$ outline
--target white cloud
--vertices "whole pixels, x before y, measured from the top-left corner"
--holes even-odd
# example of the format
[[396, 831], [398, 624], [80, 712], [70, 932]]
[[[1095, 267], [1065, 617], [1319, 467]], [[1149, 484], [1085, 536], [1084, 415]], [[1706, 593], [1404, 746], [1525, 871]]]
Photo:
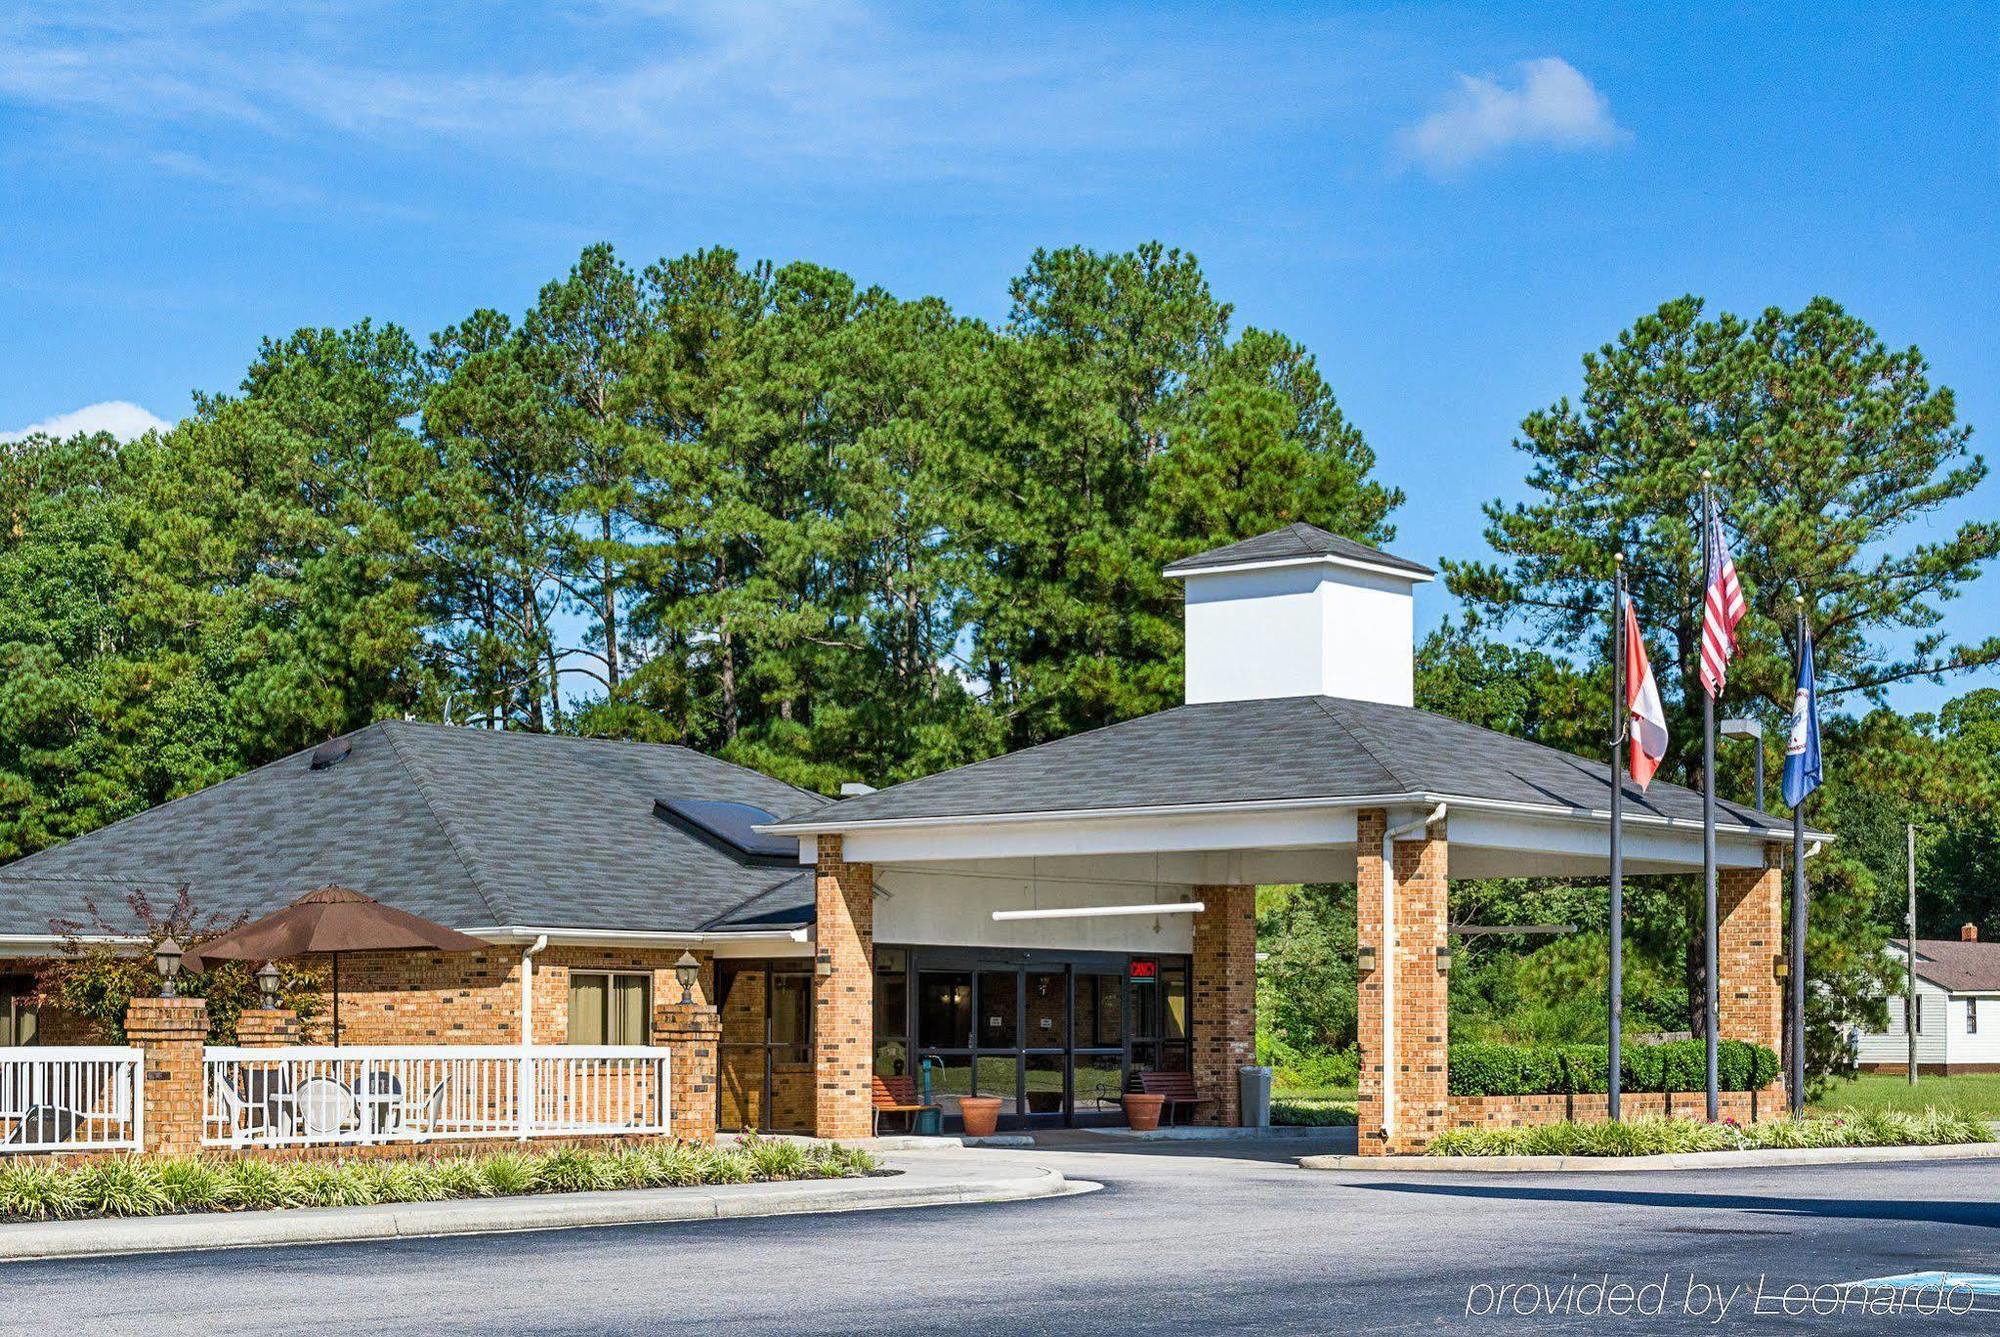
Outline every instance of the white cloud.
[[19, 441], [31, 435], [42, 434], [57, 438], [65, 438], [78, 434], [108, 433], [120, 440], [131, 440], [150, 430], [166, 430], [171, 424], [140, 406], [126, 401], [115, 400], [96, 403], [42, 420], [15, 431], [0, 432], [0, 443]]
[[1516, 68], [1517, 81], [1510, 87], [1494, 76], [1459, 76], [1459, 83], [1436, 111], [1399, 131], [1396, 143], [1404, 156], [1446, 176], [1520, 144], [1543, 144], [1565, 149], [1607, 149], [1630, 136], [1612, 118], [1609, 101], [1586, 77], [1561, 58], [1550, 56], [1522, 62]]
[[[424, 7], [425, 21], [398, 19], [395, 7], [298, 0], [278, 11], [230, 0], [190, 9], [108, 0], [18, 0], [0, 7], [0, 101], [38, 109], [93, 143], [146, 145], [149, 164], [272, 203], [352, 205], [352, 180], [330, 188], [294, 170], [302, 146], [333, 146], [349, 158], [409, 170], [408, 155], [433, 163], [447, 144], [496, 159], [685, 190], [724, 173], [854, 182], [973, 178], [1047, 181], [1050, 155], [1120, 161], [1170, 142], [1256, 133], [1277, 119], [1322, 120], [1365, 76], [1358, 68], [1332, 79], [1312, 52], [1360, 45], [1345, 26], [1321, 19], [1265, 24], [1251, 38], [1213, 29], [1165, 37], [1146, 19], [1023, 21], [1012, 9], [974, 10], [954, 21], [873, 0], [578, 0], [508, 23], [492, 23], [483, 4], [460, 0]], [[1255, 65], [1255, 83], [1236, 77], [1231, 63]]]

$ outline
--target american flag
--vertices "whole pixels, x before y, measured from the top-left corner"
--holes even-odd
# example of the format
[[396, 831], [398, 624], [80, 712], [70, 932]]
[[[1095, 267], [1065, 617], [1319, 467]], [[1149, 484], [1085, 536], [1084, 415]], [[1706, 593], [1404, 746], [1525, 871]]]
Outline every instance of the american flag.
[[1724, 535], [1719, 512], [1711, 497], [1705, 497], [1707, 512], [1709, 561], [1702, 631], [1700, 680], [1711, 697], [1719, 698], [1726, 680], [1726, 665], [1736, 652], [1735, 628], [1745, 614], [1746, 603]]

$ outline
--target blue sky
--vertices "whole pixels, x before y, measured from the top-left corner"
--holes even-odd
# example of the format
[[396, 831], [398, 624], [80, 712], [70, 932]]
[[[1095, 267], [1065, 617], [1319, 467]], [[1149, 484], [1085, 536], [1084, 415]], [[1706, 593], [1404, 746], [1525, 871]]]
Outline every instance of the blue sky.
[[[1279, 328], [1306, 342], [1408, 500], [1395, 549], [1424, 560], [1481, 553], [1479, 503], [1521, 494], [1522, 460], [1508, 445], [1522, 414], [1577, 388], [1579, 356], [1661, 301], [1689, 290], [1740, 313], [1831, 294], [1898, 344], [1919, 344], [1984, 444], [2000, 424], [2000, 32], [1987, 5], [1295, 7], [645, 3], [61, 5], [15, 0], [0, 23], [0, 434], [114, 401], [169, 420], [187, 411], [190, 390], [232, 387], [262, 334], [375, 316], [425, 333], [481, 304], [518, 310], [588, 242], [609, 238], [633, 262], [721, 242], [753, 257], [815, 259], [910, 297], [931, 292], [988, 319], [1005, 315], [1006, 285], [1035, 246], [1127, 247], [1152, 237], [1195, 251], [1241, 323]], [[1968, 639], [2000, 625], [2000, 572], [1947, 614]], [[1926, 528], [2000, 515], [2000, 482]], [[1928, 708], [1972, 682], [1903, 690], [1899, 705]], [[128, 410], [98, 410], [84, 421], [144, 422]], [[1442, 592], [1425, 596], [1427, 621], [1447, 611]]]

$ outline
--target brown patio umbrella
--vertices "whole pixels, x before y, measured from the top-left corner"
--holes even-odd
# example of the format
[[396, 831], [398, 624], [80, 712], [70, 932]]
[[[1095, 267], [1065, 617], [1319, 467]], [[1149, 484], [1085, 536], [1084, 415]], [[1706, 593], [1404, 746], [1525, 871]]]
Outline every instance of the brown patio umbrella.
[[332, 957], [333, 1043], [339, 1045], [339, 960], [341, 952], [383, 950], [440, 950], [453, 952], [483, 950], [490, 944], [377, 901], [355, 890], [329, 885], [302, 896], [286, 908], [224, 934], [189, 952], [183, 960], [188, 969], [201, 970], [204, 962], [216, 960], [275, 960], [322, 953]]

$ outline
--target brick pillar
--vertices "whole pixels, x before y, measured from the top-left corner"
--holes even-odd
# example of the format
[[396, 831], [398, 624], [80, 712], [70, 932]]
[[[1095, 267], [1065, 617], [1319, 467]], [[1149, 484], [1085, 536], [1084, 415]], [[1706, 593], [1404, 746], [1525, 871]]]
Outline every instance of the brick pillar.
[[[1443, 822], [1394, 846], [1396, 948], [1393, 961], [1384, 950], [1382, 839], [1389, 822], [1385, 810], [1371, 809], [1357, 813], [1357, 907], [1359, 947], [1373, 950], [1376, 966], [1359, 978], [1359, 1150], [1364, 1154], [1417, 1152], [1449, 1124], [1447, 1057], [1448, 1031], [1448, 976], [1439, 968], [1438, 950], [1447, 944], [1448, 845]], [[1385, 1050], [1385, 984], [1394, 971], [1393, 1054]], [[1388, 1120], [1384, 1101], [1385, 1071], [1394, 1067], [1394, 1119]]]
[[1780, 847], [1770, 845], [1764, 868], [1727, 868], [1718, 870], [1718, 1032], [1722, 1038], [1746, 1040], [1780, 1051], [1782, 1043], [1783, 990], [1774, 965], [1782, 949], [1783, 884]]
[[265, 1009], [247, 1009], [240, 1014], [237, 1025], [237, 1044], [242, 1047], [259, 1048], [277, 1048], [301, 1043], [301, 1030], [297, 1015], [290, 1009], [283, 1008]]
[[128, 1044], [144, 1051], [142, 1091], [145, 1153], [159, 1155], [191, 1155], [200, 1151], [203, 1115], [202, 1062], [208, 1031], [205, 1001], [191, 998], [135, 998], [129, 1002], [124, 1024]]
[[652, 1044], [670, 1051], [671, 1125], [675, 1137], [685, 1141], [712, 1141], [716, 1131], [718, 1100], [718, 1057], [721, 1028], [718, 1009], [702, 1002], [657, 1004], [652, 1021]]
[[1241, 1123], [1239, 1068], [1254, 1060], [1256, 1016], [1256, 966], [1255, 886], [1195, 886], [1193, 896], [1207, 907], [1194, 917], [1191, 1003], [1192, 1071], [1198, 1094], [1214, 1103], [1202, 1107], [1200, 1118], [1206, 1123], [1232, 1127]]
[[818, 837], [816, 884], [816, 954], [813, 1025], [816, 1089], [814, 1134], [824, 1138], [859, 1138], [872, 1133], [873, 881], [871, 865], [845, 862], [841, 836]]

